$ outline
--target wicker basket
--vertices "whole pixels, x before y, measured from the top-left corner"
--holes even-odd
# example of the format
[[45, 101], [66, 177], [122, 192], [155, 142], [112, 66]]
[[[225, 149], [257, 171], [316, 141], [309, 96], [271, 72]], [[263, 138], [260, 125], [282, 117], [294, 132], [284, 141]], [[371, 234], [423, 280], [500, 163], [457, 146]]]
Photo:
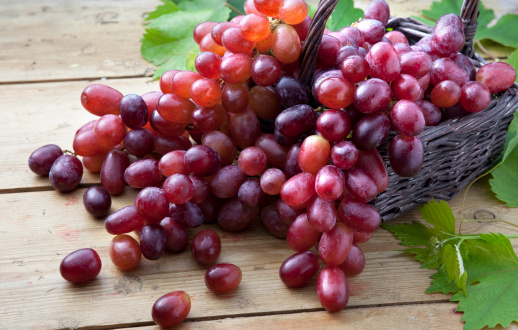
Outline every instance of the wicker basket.
[[[518, 87], [516, 83], [506, 91], [493, 95], [492, 101], [485, 110], [462, 117], [447, 120], [436, 126], [428, 127], [419, 135], [424, 146], [424, 164], [419, 174], [411, 178], [402, 178], [394, 173], [389, 165], [386, 143], [380, 150], [388, 169], [390, 183], [388, 189], [377, 197], [372, 203], [380, 213], [383, 221], [389, 220], [433, 198], [445, 200], [450, 200], [463, 188], [480, 175], [496, 164], [503, 149], [506, 133], [514, 112], [518, 106]], [[327, 20], [336, 6], [337, 0], [321, 0], [309, 31], [303, 50], [300, 74], [300, 81], [309, 86], [313, 77], [318, 49]], [[476, 29], [478, 12], [478, 0], [464, 0], [460, 16], [464, 22], [466, 43], [461, 52], [470, 57], [477, 69], [487, 62], [474, 52], [473, 41]], [[431, 33], [432, 28], [412, 18], [391, 18], [386, 26], [403, 33], [412, 45]]]

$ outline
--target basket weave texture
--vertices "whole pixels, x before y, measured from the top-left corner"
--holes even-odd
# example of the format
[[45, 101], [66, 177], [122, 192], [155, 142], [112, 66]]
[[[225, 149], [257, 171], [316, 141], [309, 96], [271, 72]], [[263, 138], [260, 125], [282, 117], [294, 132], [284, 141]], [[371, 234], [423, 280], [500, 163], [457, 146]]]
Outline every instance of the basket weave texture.
[[[411, 178], [402, 178], [395, 174], [390, 167], [387, 150], [388, 142], [379, 148], [389, 173], [389, 185], [387, 190], [382, 193], [371, 203], [379, 212], [384, 222], [392, 219], [432, 199], [450, 200], [473, 180], [495, 165], [498, 161], [503, 148], [508, 127], [518, 106], [518, 87], [516, 83], [506, 91], [493, 95], [490, 105], [483, 111], [444, 121], [437, 126], [427, 127], [419, 136], [424, 146], [424, 162], [420, 173]], [[300, 81], [310, 86], [313, 77], [318, 49], [327, 20], [336, 6], [337, 0], [321, 0], [312, 22], [303, 50], [300, 71]], [[465, 45], [461, 52], [470, 58], [478, 69], [487, 62], [474, 52], [473, 41], [476, 30], [478, 11], [478, 0], [465, 0], [460, 15], [464, 23]], [[432, 28], [423, 23], [412, 18], [396, 18], [392, 17], [386, 27], [402, 32], [412, 45], [424, 37], [430, 36]]]

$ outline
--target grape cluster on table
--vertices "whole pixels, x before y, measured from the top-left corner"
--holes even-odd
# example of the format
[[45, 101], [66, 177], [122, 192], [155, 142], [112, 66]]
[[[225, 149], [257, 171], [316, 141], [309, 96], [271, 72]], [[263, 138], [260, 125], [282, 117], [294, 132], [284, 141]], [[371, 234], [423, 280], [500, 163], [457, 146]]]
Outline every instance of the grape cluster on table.
[[[203, 22], [194, 29], [193, 36], [201, 51], [195, 61], [196, 72], [171, 70], [164, 73], [160, 80], [160, 90], [140, 95], [124, 95], [110, 87], [98, 84], [87, 86], [80, 97], [85, 110], [100, 117], [82, 126], [72, 139], [75, 154], [65, 153], [57, 145], [46, 145], [36, 150], [29, 158], [29, 169], [40, 175], [48, 175], [52, 186], [60, 192], [70, 192], [80, 184], [84, 168], [100, 175], [101, 185], [88, 188], [83, 197], [84, 207], [93, 217], [105, 217], [106, 231], [114, 236], [109, 246], [109, 256], [115, 266], [123, 271], [135, 268], [143, 256], [150, 260], [160, 259], [166, 251], [181, 252], [189, 247], [188, 230], [216, 221], [223, 230], [233, 232], [245, 230], [257, 217], [271, 234], [285, 239], [294, 253], [280, 267], [280, 278], [285, 285], [293, 288], [302, 286], [318, 274], [316, 289], [321, 305], [330, 312], [340, 311], [347, 305], [349, 294], [347, 277], [360, 274], [365, 266], [365, 258], [358, 244], [368, 241], [381, 222], [379, 213], [369, 203], [388, 187], [388, 171], [377, 149], [395, 132], [389, 147], [390, 167], [401, 177], [415, 176], [422, 166], [424, 149], [419, 136], [426, 126], [436, 125], [443, 120], [483, 110], [490, 104], [492, 94], [508, 89], [516, 78], [516, 71], [506, 63], [494, 62], [476, 70], [469, 58], [459, 52], [464, 44], [463, 24], [459, 16], [449, 13], [438, 20], [431, 35], [410, 46], [403, 33], [384, 29], [391, 14], [385, 0], [372, 0], [365, 12], [365, 19], [336, 31], [325, 31], [318, 50], [315, 75], [311, 86], [304, 86], [298, 79], [301, 50], [311, 22], [304, 0], [246, 0], [245, 14], [223, 23]], [[239, 285], [242, 275], [238, 265], [217, 263], [221, 250], [221, 239], [213, 229], [203, 229], [195, 235], [191, 244], [192, 255], [199, 263], [208, 267], [205, 277], [206, 286], [217, 295], [230, 291]], [[79, 283], [94, 279], [101, 271], [101, 260], [93, 249], [80, 249], [64, 258], [59, 271], [67, 281]], [[164, 327], [182, 322], [190, 311], [190, 298], [184, 291], [174, 291], [158, 299], [152, 310], [153, 320]], [[133, 204], [108, 215], [112, 196], [121, 195], [127, 185], [141, 189]], [[138, 232], [139, 242], [127, 234]]]

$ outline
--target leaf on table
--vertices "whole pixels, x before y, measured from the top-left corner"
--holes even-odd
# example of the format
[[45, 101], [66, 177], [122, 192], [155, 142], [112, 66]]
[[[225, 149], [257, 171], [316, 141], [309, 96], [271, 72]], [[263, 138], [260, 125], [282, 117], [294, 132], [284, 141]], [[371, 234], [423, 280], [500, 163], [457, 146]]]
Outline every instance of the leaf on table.
[[350, 25], [355, 22], [364, 17], [364, 13], [362, 9], [356, 8], [355, 9], [353, 0], [339, 0], [334, 10], [326, 24], [327, 28], [332, 31], [337, 31], [342, 28]]
[[449, 282], [454, 281], [457, 287], [465, 294], [466, 292], [466, 288], [467, 274], [465, 270], [464, 265], [463, 259], [458, 246], [456, 245], [447, 244], [443, 247], [442, 254], [442, 260], [445, 266], [446, 274], [447, 272]]
[[455, 234], [455, 218], [451, 209], [447, 203], [444, 200], [436, 201], [432, 199], [424, 206], [419, 207], [419, 211], [424, 220], [430, 224], [434, 226], [434, 229], [440, 232], [450, 234]]
[[506, 203], [507, 207], [518, 207], [518, 165], [518, 148], [515, 148], [510, 154], [507, 159], [491, 172], [493, 177], [489, 182], [493, 191], [498, 199]]
[[[518, 15], [514, 14], [505, 14], [492, 26], [488, 28], [488, 24], [496, 17], [492, 9], [485, 9], [483, 4], [479, 1], [479, 15], [477, 21], [477, 30], [475, 36], [475, 40], [490, 39], [503, 45], [509, 47], [518, 48], [518, 40], [515, 35], [515, 32], [518, 28]], [[440, 17], [447, 13], [455, 13], [460, 15], [463, 0], [443, 0], [439, 1], [433, 2], [429, 10], [422, 10], [421, 12], [424, 17], [413, 17], [429, 25], [433, 25]]]
[[462, 319], [465, 323], [465, 329], [480, 329], [486, 326], [494, 327], [500, 324], [504, 327], [508, 327], [512, 321], [518, 321], [518, 259], [508, 238], [501, 234], [480, 234], [480, 239], [465, 241], [468, 247], [470, 256], [465, 265], [468, 276], [468, 285], [466, 289], [467, 296], [460, 292], [455, 294], [451, 300], [460, 302], [457, 311], [464, 313]]
[[[141, 41], [141, 53], [144, 59], [158, 67], [157, 68], [153, 78], [159, 78], [165, 71], [173, 69], [180, 70], [194, 70], [194, 61], [196, 56], [199, 52], [199, 47], [195, 42], [192, 35], [194, 28], [200, 23], [207, 21], [214, 21], [219, 22], [228, 20], [230, 9], [226, 6], [226, 2], [222, 0], [193, 0], [191, 1], [176, 1], [174, 5], [179, 10], [174, 10], [174, 6], [170, 5], [166, 8], [157, 9], [153, 15], [154, 19], [147, 25], [145, 33]], [[166, 9], [171, 10], [168, 13]]]
[[446, 272], [443, 264], [436, 273], [430, 276], [432, 280], [430, 287], [426, 289], [425, 293], [436, 293], [449, 294], [453, 294], [459, 291], [461, 289], [457, 285], [455, 281], [450, 281]]
[[[515, 50], [509, 55], [507, 59], [507, 63], [514, 67], [514, 68], [518, 73], [518, 49], [516, 50]], [[518, 82], [518, 76], [517, 74], [516, 82]]]

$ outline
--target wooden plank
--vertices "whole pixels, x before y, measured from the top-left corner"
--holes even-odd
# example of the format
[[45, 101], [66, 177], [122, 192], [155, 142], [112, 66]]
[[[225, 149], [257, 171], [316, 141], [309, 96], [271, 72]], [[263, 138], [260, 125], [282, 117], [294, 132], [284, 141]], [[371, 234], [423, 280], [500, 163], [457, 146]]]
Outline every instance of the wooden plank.
[[94, 1], [72, 1], [60, 0], [44, 1], [30, 0], [26, 1], [2, 1], [0, 48], [2, 52], [0, 56], [0, 82], [19, 82], [111, 77], [143, 76], [149, 74], [153, 66], [140, 57], [140, 39], [144, 33], [143, 20], [145, 13], [153, 10], [161, 2], [157, 0], [141, 1], [137, 0], [123, 1], [112, 0]]
[[[0, 183], [0, 190], [12, 191], [34, 188], [41, 189], [50, 188], [49, 178], [40, 177], [31, 172], [28, 167], [27, 162], [30, 155], [34, 150], [43, 145], [52, 143], [71, 151], [74, 134], [81, 126], [98, 117], [91, 114], [82, 107], [80, 100], [81, 93], [86, 86], [92, 83], [102, 83], [119, 90], [124, 94], [141, 94], [151, 91], [159, 90], [158, 83], [146, 78], [137, 79], [122, 79], [99, 81], [85, 81], [6, 85], [0, 88], [0, 94], [3, 109], [0, 113], [0, 118], [5, 124], [0, 133], [0, 153], [3, 159], [0, 163], [0, 172], [2, 176]], [[98, 176], [85, 171], [82, 183], [100, 182]]]
[[[145, 260], [135, 271], [120, 272], [110, 263], [107, 251], [111, 236], [105, 232], [102, 221], [92, 219], [84, 210], [81, 201], [83, 189], [69, 194], [61, 194], [54, 191], [32, 192], [0, 195], [1, 222], [0, 231], [5, 233], [0, 245], [2, 252], [0, 260], [0, 324], [13, 329], [22, 319], [27, 328], [108, 327], [112, 328], [128, 325], [147, 325], [150, 321], [150, 308], [156, 299], [169, 291], [184, 290], [192, 296], [193, 304], [189, 319], [194, 320], [235, 316], [248, 316], [322, 310], [315, 293], [315, 279], [299, 290], [289, 290], [278, 280], [278, 268], [285, 258], [292, 254], [284, 241], [270, 236], [257, 221], [250, 229], [240, 233], [222, 233], [215, 224], [207, 226], [217, 230], [222, 238], [223, 251], [219, 261], [236, 263], [243, 271], [243, 282], [237, 291], [218, 297], [207, 291], [202, 280], [206, 268], [195, 264], [188, 251], [178, 255], [170, 254], [158, 261]], [[401, 248], [389, 232], [379, 229], [370, 241], [362, 245], [367, 261], [366, 270], [359, 276], [350, 279], [352, 296], [349, 305], [353, 307], [419, 303], [437, 301], [447, 301], [449, 297], [439, 294], [428, 295], [423, 292], [430, 282], [429, 277], [434, 271], [419, 268], [419, 263], [403, 253], [394, 251]], [[72, 251], [85, 247], [94, 248], [100, 253], [104, 266], [99, 278], [92, 283], [76, 286], [66, 283], [58, 273], [59, 264], [64, 256]], [[518, 209], [505, 208], [487, 193], [487, 183], [482, 182], [470, 193], [472, 201], [465, 209], [466, 214], [485, 212], [517, 223]], [[114, 198], [113, 210], [131, 204], [136, 192], [129, 188], [122, 196]], [[512, 232], [509, 227], [483, 222], [471, 228], [466, 228], [466, 232], [486, 230]], [[398, 223], [419, 218], [417, 210], [393, 221]], [[451, 202], [456, 214], [461, 206], [461, 197]]]
[[[435, 303], [429, 304], [389, 306], [362, 308], [349, 308], [342, 312], [333, 314], [319, 311], [311, 312], [261, 316], [228, 318], [206, 321], [185, 322], [174, 329], [180, 330], [195, 329], [288, 329], [403, 329], [425, 330], [438, 329], [460, 330], [463, 326], [458, 313], [454, 312], [456, 307], [454, 303]], [[154, 330], [161, 329], [157, 326], [145, 326], [131, 329], [148, 330]], [[511, 329], [518, 329], [513, 323]]]
[[[144, 32], [143, 19], [146, 13], [153, 10], [160, 2], [156, 0], [140, 1], [136, 0], [122, 1], [113, 0], [99, 1], [81, 1], [49, 0], [42, 5], [41, 1], [30, 0], [21, 2], [13, 1], [2, 1], [2, 12], [0, 16], [0, 28], [3, 32], [0, 38], [0, 82], [20, 82], [81, 79], [86, 78], [145, 76], [152, 73], [154, 67], [140, 56], [140, 40]], [[388, 0], [392, 14], [401, 17], [416, 15], [423, 9], [429, 8], [433, 0], [417, 1]], [[518, 8], [514, 7], [504, 0], [484, 0], [486, 7], [494, 9], [497, 16], [507, 12], [518, 12]], [[356, 0], [355, 5], [360, 8], [366, 8], [368, 0]], [[317, 0], [311, 0], [310, 3], [317, 3]]]

